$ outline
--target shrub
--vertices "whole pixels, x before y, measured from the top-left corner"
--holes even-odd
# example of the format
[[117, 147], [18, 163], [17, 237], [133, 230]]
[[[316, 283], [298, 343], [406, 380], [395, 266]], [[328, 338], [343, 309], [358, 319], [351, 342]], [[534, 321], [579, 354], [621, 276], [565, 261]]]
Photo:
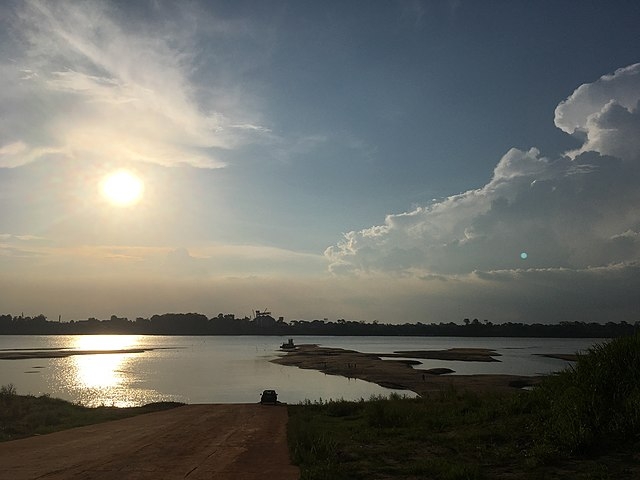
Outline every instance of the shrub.
[[608, 343], [598, 344], [590, 348], [586, 354], [579, 355], [576, 365], [546, 379], [533, 393], [534, 399], [538, 402], [541, 429], [538, 433], [542, 444], [555, 449], [560, 453], [582, 453], [597, 445], [615, 440], [623, 440], [640, 433], [640, 333], [630, 336], [617, 338]]
[[15, 396], [17, 393], [14, 385], [10, 383], [9, 384], [0, 386], [0, 397], [8, 397]]

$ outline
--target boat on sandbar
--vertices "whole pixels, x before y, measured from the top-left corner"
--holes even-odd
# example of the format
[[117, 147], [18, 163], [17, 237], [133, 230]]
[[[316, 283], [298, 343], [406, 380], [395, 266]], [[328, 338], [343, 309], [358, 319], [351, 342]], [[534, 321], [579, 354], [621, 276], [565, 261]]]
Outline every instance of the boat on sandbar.
[[281, 347], [279, 347], [283, 350], [292, 350], [296, 348], [296, 347], [292, 338], [289, 338], [287, 342], [282, 343]]

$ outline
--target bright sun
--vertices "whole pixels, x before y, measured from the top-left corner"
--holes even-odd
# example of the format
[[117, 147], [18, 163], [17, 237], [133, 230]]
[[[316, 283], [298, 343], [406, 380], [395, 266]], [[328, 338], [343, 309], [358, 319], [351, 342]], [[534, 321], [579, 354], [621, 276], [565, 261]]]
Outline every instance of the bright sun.
[[106, 176], [101, 183], [101, 189], [102, 193], [109, 202], [117, 206], [130, 206], [135, 204], [141, 199], [144, 189], [142, 181], [135, 175], [125, 170], [120, 170]]

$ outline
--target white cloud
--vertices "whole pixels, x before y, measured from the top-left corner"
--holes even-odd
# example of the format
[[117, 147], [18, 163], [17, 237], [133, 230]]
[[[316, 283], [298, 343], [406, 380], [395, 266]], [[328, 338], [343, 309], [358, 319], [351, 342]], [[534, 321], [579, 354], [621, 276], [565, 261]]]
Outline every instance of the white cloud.
[[21, 165], [23, 162], [24, 155], [28, 149], [27, 145], [21, 141], [17, 141], [0, 146], [0, 167], [13, 167]]
[[603, 76], [595, 82], [582, 85], [574, 91], [572, 95], [558, 105], [555, 111], [555, 123], [558, 128], [570, 134], [577, 134], [587, 137], [584, 145], [571, 156], [587, 151], [596, 151], [602, 154], [616, 156], [626, 160], [637, 160], [640, 152], [640, 139], [637, 133], [640, 126], [640, 112], [638, 108], [640, 100], [640, 62], [618, 70], [612, 74]]
[[[480, 272], [559, 268], [582, 269], [602, 267], [610, 264], [640, 261], [637, 237], [640, 230], [640, 119], [637, 105], [640, 98], [640, 63], [617, 71], [591, 84], [583, 85], [556, 109], [556, 124], [568, 133], [581, 132], [586, 137], [584, 146], [572, 155], [555, 159], [545, 157], [535, 148], [525, 151], [510, 149], [495, 166], [491, 181], [484, 186], [405, 213], [388, 215], [383, 225], [346, 233], [338, 243], [324, 251], [334, 273], [366, 273], [381, 272], [422, 277]], [[526, 261], [521, 258], [522, 251], [528, 254]]]
[[18, 4], [15, 29], [21, 33], [19, 39], [13, 38], [12, 59], [5, 59], [0, 73], [7, 90], [1, 95], [3, 120], [14, 138], [4, 140], [5, 145], [30, 145], [29, 151], [6, 153], [0, 152], [0, 166], [18, 166], [54, 149], [73, 157], [112, 161], [143, 161], [166, 165], [187, 164], [200, 167], [220, 167], [225, 163], [214, 154], [215, 150], [232, 149], [255, 140], [269, 131], [262, 124], [255, 100], [232, 79], [216, 78], [205, 84], [198, 75], [201, 66], [197, 57], [202, 51], [197, 34], [207, 33], [212, 41], [206, 48], [217, 49], [216, 40], [242, 38], [251, 35], [244, 29], [215, 28], [221, 23], [207, 13], [183, 5], [170, 22], [155, 20], [153, 8], [135, 18], [128, 18], [112, 4], [92, 2], [33, 2]]
[[0, 156], [9, 155], [13, 156], [21, 153], [25, 151], [27, 147], [23, 142], [17, 141], [0, 147]]
[[636, 108], [637, 103], [640, 98], [640, 62], [617, 70], [612, 74], [605, 75], [595, 82], [581, 85], [565, 100], [556, 107], [555, 114], [555, 122], [556, 126], [567, 133], [572, 134], [578, 131], [586, 131], [589, 118], [601, 112], [612, 100], [629, 110]]

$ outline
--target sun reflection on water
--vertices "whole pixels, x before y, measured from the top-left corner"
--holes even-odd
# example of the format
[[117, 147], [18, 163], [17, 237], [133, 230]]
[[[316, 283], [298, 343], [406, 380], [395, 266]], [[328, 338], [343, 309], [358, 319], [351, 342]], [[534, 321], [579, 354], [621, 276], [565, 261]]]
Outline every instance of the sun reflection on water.
[[78, 336], [75, 340], [73, 348], [77, 350], [105, 352], [85, 355], [73, 355], [72, 371], [74, 388], [82, 391], [83, 404], [90, 406], [105, 405], [123, 407], [138, 404], [140, 391], [129, 387], [132, 382], [127, 367], [137, 353], [108, 353], [114, 351], [130, 349], [139, 346], [139, 336], [103, 335], [93, 335], [89, 336]]
[[75, 356], [74, 358], [77, 369], [77, 380], [84, 388], [105, 388], [114, 387], [124, 382], [123, 373], [120, 369], [133, 354], [97, 354], [95, 355], [89, 355]]
[[72, 348], [76, 350], [104, 350], [108, 351], [121, 350], [139, 347], [140, 336], [136, 335], [80, 335], [75, 337]]

